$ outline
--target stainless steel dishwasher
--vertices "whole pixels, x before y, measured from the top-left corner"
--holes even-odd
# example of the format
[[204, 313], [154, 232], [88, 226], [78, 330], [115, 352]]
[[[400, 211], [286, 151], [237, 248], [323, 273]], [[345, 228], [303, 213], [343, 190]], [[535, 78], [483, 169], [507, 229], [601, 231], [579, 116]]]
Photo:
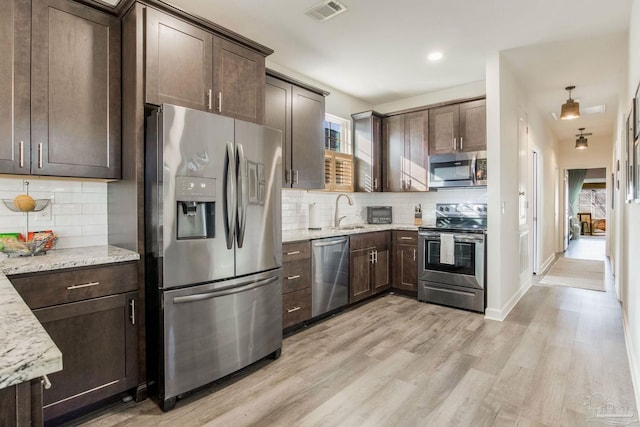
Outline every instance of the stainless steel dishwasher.
[[345, 235], [340, 237], [312, 240], [312, 318], [348, 304], [349, 296], [349, 239]]

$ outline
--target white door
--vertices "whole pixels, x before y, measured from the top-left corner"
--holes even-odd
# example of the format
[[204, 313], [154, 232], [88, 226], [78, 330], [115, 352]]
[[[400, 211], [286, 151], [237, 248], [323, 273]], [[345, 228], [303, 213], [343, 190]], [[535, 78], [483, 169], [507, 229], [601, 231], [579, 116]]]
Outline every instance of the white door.
[[539, 176], [538, 171], [538, 152], [534, 150], [532, 152], [532, 160], [531, 164], [532, 168], [531, 203], [532, 209], [532, 226], [531, 241], [532, 245], [531, 254], [531, 270], [534, 274], [538, 272], [538, 227], [538, 192], [539, 188], [538, 183]]
[[520, 287], [524, 286], [527, 281], [531, 280], [531, 268], [530, 245], [530, 230], [527, 213], [528, 207], [528, 197], [529, 177], [528, 168], [529, 164], [528, 157], [528, 121], [526, 113], [520, 112], [519, 116], [518, 131], [518, 156], [519, 178], [518, 186], [519, 212], [519, 233]]

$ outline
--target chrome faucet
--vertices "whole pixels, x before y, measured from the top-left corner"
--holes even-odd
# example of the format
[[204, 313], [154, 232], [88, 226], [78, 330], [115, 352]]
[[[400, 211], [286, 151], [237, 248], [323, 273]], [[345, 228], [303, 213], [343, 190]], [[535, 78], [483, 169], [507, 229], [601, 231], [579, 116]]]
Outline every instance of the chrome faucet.
[[349, 205], [353, 206], [353, 200], [348, 194], [344, 193], [339, 193], [336, 199], [335, 213], [334, 220], [334, 225], [336, 229], [340, 227], [340, 223], [342, 219], [346, 218], [346, 216], [339, 217], [338, 212], [338, 203], [341, 197], [343, 196], [347, 198], [348, 200]]

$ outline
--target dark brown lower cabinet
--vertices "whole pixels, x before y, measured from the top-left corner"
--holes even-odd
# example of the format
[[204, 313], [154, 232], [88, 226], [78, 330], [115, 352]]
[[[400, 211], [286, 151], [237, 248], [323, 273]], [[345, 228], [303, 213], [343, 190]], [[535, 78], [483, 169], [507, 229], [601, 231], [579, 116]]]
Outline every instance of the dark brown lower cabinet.
[[283, 294], [282, 307], [283, 329], [298, 325], [311, 318], [311, 252], [310, 241], [302, 241], [304, 242], [286, 243], [283, 246]]
[[137, 328], [135, 324], [137, 292], [114, 295], [34, 310], [34, 313], [63, 355], [63, 370], [48, 376], [53, 386], [43, 392], [44, 416], [45, 420], [49, 420], [134, 387], [138, 386], [137, 371]]
[[31, 426], [35, 427], [43, 425], [42, 406], [42, 383], [40, 378], [36, 378], [4, 389], [0, 389], [0, 426]]
[[389, 273], [390, 231], [383, 231], [381, 232], [367, 233], [354, 235], [350, 236], [350, 287], [349, 302], [352, 303], [356, 302], [383, 291], [390, 287], [390, 275]]
[[398, 230], [393, 232], [393, 239], [392, 288], [413, 293], [417, 293], [417, 259], [418, 245], [417, 247], [418, 233], [415, 231], [408, 231]]

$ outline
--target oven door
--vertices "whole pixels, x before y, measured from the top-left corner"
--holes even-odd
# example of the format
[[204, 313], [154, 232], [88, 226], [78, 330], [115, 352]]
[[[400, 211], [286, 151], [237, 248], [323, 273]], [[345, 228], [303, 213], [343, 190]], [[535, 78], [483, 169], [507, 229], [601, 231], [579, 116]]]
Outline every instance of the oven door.
[[454, 262], [450, 264], [441, 262], [440, 256], [441, 250], [441, 231], [420, 231], [419, 262], [419, 280], [479, 289], [485, 289], [485, 234], [459, 232], [454, 234]]

